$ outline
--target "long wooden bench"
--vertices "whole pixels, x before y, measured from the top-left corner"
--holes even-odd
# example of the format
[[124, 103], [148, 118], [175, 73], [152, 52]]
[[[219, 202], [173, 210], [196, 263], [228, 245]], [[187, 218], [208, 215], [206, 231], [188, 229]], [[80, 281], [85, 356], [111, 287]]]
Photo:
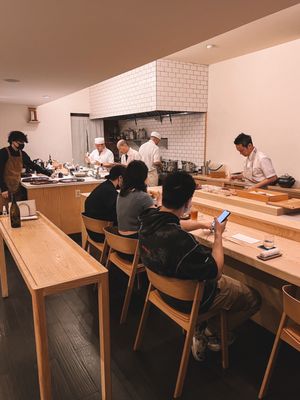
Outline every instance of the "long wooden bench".
[[102, 400], [111, 400], [110, 351], [109, 297], [108, 271], [45, 217], [40, 213], [37, 220], [22, 222], [22, 228], [12, 229], [8, 217], [0, 217], [0, 231], [1, 235], [0, 246], [0, 273], [2, 297], [8, 297], [8, 288], [4, 246], [5, 242], [32, 296], [33, 314], [38, 370], [41, 400], [51, 400], [51, 378], [49, 362], [47, 328], [45, 306], [45, 296], [86, 285], [98, 284], [99, 320], [100, 352], [101, 386]]

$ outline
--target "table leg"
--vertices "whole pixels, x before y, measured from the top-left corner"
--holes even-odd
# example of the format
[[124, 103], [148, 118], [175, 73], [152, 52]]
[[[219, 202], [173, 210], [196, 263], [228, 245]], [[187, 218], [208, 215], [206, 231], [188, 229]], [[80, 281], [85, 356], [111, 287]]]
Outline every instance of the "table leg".
[[109, 294], [108, 273], [101, 274], [101, 279], [98, 284], [98, 296], [99, 318], [99, 327], [100, 349], [100, 360], [101, 382], [101, 386], [102, 400], [111, 400], [112, 398], [111, 378], [110, 355], [110, 326], [109, 303]]
[[40, 393], [40, 400], [51, 400], [51, 376], [49, 362], [48, 345], [48, 341], [46, 321], [45, 300], [42, 291], [33, 291], [32, 296], [33, 313], [35, 336], [36, 347], [38, 370]]
[[8, 292], [7, 275], [6, 264], [4, 248], [4, 242], [2, 237], [0, 235], [0, 272], [1, 288], [2, 296], [3, 298], [8, 297]]
[[87, 239], [87, 232], [84, 224], [82, 220], [81, 222], [81, 228], [82, 242], [82, 246], [85, 250], [85, 247]]

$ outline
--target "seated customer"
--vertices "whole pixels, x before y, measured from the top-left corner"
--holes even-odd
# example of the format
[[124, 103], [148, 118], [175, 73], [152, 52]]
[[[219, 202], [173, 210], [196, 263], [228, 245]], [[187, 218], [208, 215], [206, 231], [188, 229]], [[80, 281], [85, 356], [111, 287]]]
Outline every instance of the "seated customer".
[[121, 235], [132, 238], [137, 238], [140, 225], [139, 217], [143, 211], [154, 206], [153, 200], [147, 192], [147, 187], [146, 182], [148, 173], [148, 169], [145, 163], [141, 161], [135, 160], [128, 164], [121, 188], [120, 194], [117, 201], [117, 208], [118, 230]]
[[[109, 175], [105, 176], [107, 180], [96, 187], [91, 193], [88, 197], [85, 202], [85, 211], [84, 215], [89, 217], [106, 221], [111, 221], [115, 224], [117, 224], [116, 204], [118, 195], [117, 189], [120, 187], [122, 180], [126, 170], [126, 167], [119, 165], [113, 167], [110, 171]], [[104, 242], [104, 235], [89, 231], [88, 233], [92, 240], [99, 242]]]
[[[141, 260], [146, 267], [161, 275], [182, 279], [192, 279], [205, 281], [205, 287], [200, 309], [201, 311], [225, 309], [228, 313], [228, 326], [231, 331], [259, 310], [260, 304], [260, 296], [255, 290], [233, 279], [222, 274], [224, 259], [222, 236], [226, 223], [220, 224], [215, 218], [214, 240], [212, 251], [208, 250], [197, 242], [193, 236], [181, 228], [179, 219], [189, 207], [195, 188], [195, 183], [192, 177], [184, 172], [176, 172], [168, 176], [163, 184], [162, 206], [159, 210], [151, 209], [143, 213], [141, 217], [141, 227], [139, 233]], [[219, 317], [210, 319], [207, 323], [207, 327], [197, 326], [193, 340], [192, 352], [195, 358], [199, 361], [203, 360], [206, 348], [215, 351], [220, 351], [219, 328]], [[165, 300], [172, 306], [186, 312], [191, 306], [191, 302], [183, 302], [164, 295]]]

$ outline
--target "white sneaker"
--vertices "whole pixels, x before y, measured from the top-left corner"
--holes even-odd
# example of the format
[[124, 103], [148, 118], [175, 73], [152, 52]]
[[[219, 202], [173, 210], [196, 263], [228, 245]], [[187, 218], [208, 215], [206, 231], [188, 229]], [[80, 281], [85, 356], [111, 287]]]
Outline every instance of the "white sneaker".
[[[221, 341], [219, 337], [215, 335], [210, 331], [208, 327], [206, 327], [203, 333], [206, 336], [207, 340], [207, 348], [212, 351], [217, 352], [221, 351]], [[230, 345], [235, 341], [236, 337], [232, 332], [230, 332], [228, 338], [228, 346]]]
[[207, 346], [208, 340], [204, 333], [203, 329], [197, 336], [193, 336], [192, 344], [191, 348], [194, 359], [200, 362], [204, 361], [205, 357], [205, 354]]

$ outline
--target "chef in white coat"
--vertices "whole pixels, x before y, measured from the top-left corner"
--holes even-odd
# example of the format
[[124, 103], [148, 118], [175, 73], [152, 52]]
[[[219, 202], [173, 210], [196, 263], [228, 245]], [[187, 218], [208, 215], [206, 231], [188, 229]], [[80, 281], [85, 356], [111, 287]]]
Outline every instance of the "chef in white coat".
[[141, 156], [140, 156], [139, 152], [131, 148], [128, 144], [124, 139], [122, 139], [117, 142], [117, 147], [121, 155], [121, 164], [127, 166], [131, 161], [136, 160], [141, 160]]
[[86, 162], [95, 165], [108, 168], [112, 167], [114, 164], [114, 156], [111, 150], [107, 149], [105, 145], [105, 141], [103, 137], [97, 137], [99, 138], [95, 138], [95, 150], [93, 150], [90, 154], [86, 156]]
[[256, 147], [254, 147], [251, 136], [243, 133], [241, 133], [235, 138], [234, 143], [238, 152], [246, 158], [244, 166], [244, 170], [242, 174], [238, 175], [232, 175], [231, 178], [233, 179], [244, 178], [248, 184], [252, 188], [262, 188], [267, 186], [275, 182], [278, 178], [274, 169], [271, 159], [261, 151], [258, 151]]
[[145, 143], [140, 147], [139, 151], [142, 161], [147, 165], [148, 169], [148, 186], [158, 186], [158, 174], [157, 169], [162, 166], [160, 154], [160, 150], [158, 146], [161, 139], [161, 135], [155, 131], [151, 133], [149, 141]]

